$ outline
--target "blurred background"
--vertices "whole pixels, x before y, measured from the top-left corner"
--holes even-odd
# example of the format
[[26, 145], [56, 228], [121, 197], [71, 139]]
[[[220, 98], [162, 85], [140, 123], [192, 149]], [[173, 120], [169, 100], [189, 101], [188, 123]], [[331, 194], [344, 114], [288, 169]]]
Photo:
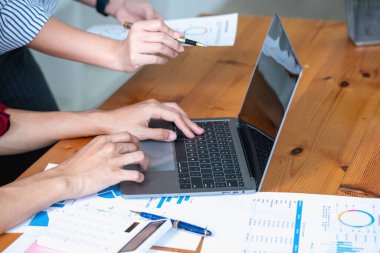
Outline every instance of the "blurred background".
[[[44, 73], [61, 110], [77, 111], [96, 108], [101, 104], [113, 93], [130, 78], [134, 74], [119, 72], [52, 57], [33, 51], [34, 54]], [[277, 12], [280, 16], [287, 17], [319, 19], [345, 20], [345, 0], [235, 0], [150, 0], [154, 6], [166, 20], [171, 19], [195, 17], [200, 14], [207, 13], [224, 14], [237, 12], [241, 15], [258, 15], [271, 16]], [[94, 9], [72, 0], [60, 0], [60, 5], [58, 10], [54, 16], [59, 19], [75, 27], [86, 30], [93, 25], [100, 24], [117, 24], [115, 20], [111, 17], [105, 17], [97, 13]]]

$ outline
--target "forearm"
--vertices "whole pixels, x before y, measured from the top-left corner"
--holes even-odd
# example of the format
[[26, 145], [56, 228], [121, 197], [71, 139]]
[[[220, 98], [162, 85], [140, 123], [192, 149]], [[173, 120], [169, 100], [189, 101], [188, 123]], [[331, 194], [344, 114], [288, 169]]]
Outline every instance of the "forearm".
[[70, 198], [71, 191], [69, 181], [64, 177], [59, 177], [59, 170], [52, 170], [37, 174], [25, 179], [18, 180], [0, 188], [0, 234], [22, 222], [30, 217], [39, 211], [48, 207], [52, 204], [62, 200]]
[[77, 0], [80, 2], [89, 6], [90, 6], [94, 7], [96, 3], [96, 0]]
[[99, 111], [77, 112], [30, 112], [21, 110], [9, 109], [5, 111], [10, 114], [10, 128], [0, 139], [0, 155], [21, 153], [43, 147], [51, 144], [57, 141], [57, 140], [102, 134], [103, 130], [98, 127], [101, 123], [98, 118]]
[[68, 25], [54, 18], [50, 18], [36, 37], [29, 45], [29, 47], [38, 51], [54, 56], [80, 62], [99, 66], [120, 71], [124, 71], [120, 58], [119, 52], [118, 52], [120, 41], [111, 39], [84, 31]]

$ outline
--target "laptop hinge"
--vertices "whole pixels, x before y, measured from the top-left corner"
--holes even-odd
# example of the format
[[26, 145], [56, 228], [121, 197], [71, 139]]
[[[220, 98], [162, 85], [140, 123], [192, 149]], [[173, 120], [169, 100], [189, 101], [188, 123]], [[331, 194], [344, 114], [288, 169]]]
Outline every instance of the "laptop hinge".
[[239, 125], [237, 128], [241, 142], [243, 146], [244, 155], [247, 161], [250, 174], [250, 176], [254, 178], [256, 182], [257, 187], [258, 187], [261, 181], [262, 177], [262, 173], [260, 169], [260, 166], [258, 162], [258, 157], [257, 157], [255, 145], [250, 131], [248, 127], [247, 128], [247, 123], [240, 119], [238, 119], [239, 121]]

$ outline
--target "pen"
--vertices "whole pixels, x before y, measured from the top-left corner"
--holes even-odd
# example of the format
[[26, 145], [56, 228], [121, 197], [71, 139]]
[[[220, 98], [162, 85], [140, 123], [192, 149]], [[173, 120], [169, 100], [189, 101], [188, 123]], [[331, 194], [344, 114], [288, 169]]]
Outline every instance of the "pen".
[[[180, 38], [178, 38], [177, 41], [183, 44], [191, 45], [195, 46], [206, 47], [206, 45], [202, 43], [192, 40], [182, 37]], [[129, 30], [131, 29], [133, 24], [129, 22], [124, 22], [123, 26], [124, 28]]]
[[[199, 234], [203, 236], [209, 236], [212, 234], [211, 231], [207, 230], [207, 229], [181, 221], [172, 219], [170, 219], [172, 224], [173, 228], [178, 229], [182, 229], [191, 232]], [[144, 212], [140, 212], [134, 211], [131, 210], [131, 212], [135, 213], [141, 216], [142, 217], [152, 220], [166, 219], [168, 218], [160, 216], [153, 214]]]

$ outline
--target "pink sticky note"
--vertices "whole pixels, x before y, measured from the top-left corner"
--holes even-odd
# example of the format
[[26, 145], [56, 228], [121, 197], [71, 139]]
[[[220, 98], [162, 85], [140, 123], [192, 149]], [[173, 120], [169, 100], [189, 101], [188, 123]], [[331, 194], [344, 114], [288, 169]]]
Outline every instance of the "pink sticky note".
[[41, 246], [39, 246], [35, 241], [34, 243], [30, 245], [24, 253], [63, 253], [65, 252], [55, 250], [53, 249], [48, 248]]

